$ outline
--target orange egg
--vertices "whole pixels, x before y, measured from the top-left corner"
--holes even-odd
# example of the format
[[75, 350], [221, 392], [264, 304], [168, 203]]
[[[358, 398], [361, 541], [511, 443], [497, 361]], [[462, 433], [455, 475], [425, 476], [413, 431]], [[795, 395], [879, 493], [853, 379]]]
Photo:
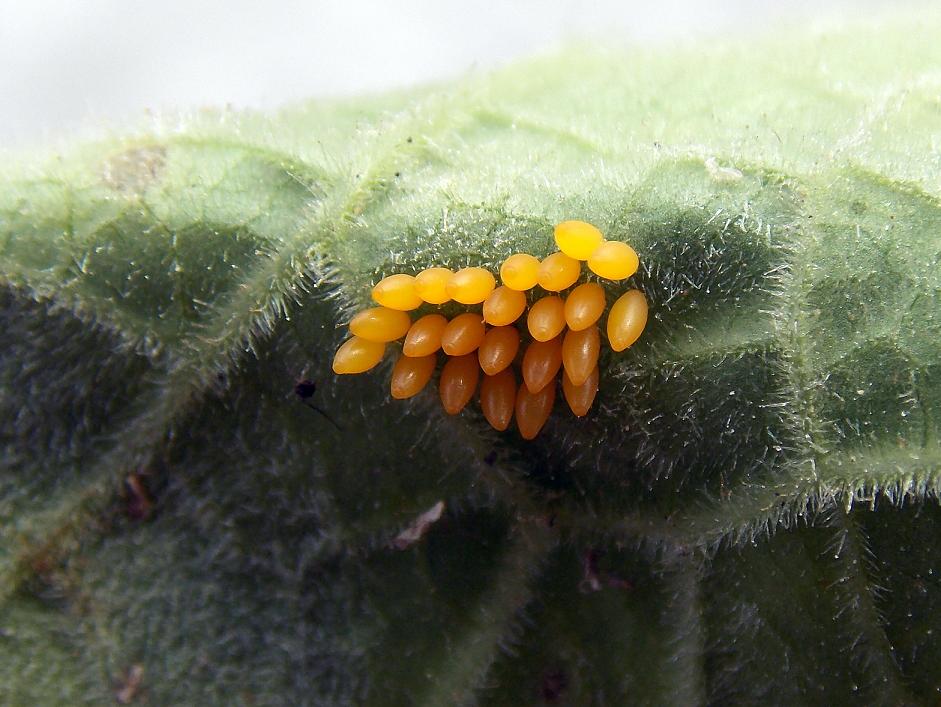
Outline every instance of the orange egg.
[[486, 300], [495, 287], [495, 278], [490, 272], [483, 268], [477, 267], [468, 267], [460, 270], [453, 274], [447, 284], [447, 294], [456, 301], [463, 304], [477, 304]]
[[478, 359], [481, 367], [487, 376], [493, 376], [510, 366], [517, 354], [520, 344], [520, 336], [518, 330], [513, 326], [494, 327], [487, 331], [478, 350]]
[[579, 417], [585, 416], [592, 406], [598, 390], [599, 378], [599, 370], [597, 365], [588, 377], [582, 384], [577, 386], [572, 382], [567, 373], [563, 373], [563, 390], [564, 396], [572, 412]]
[[615, 351], [621, 351], [629, 347], [639, 338], [645, 327], [648, 316], [648, 307], [646, 299], [642, 292], [635, 289], [627, 292], [618, 299], [612, 306], [607, 318], [607, 334], [610, 346]]
[[552, 410], [556, 394], [556, 388], [554, 384], [545, 386], [537, 393], [532, 393], [527, 385], [523, 384], [519, 386], [515, 403], [515, 412], [518, 428], [522, 437], [528, 440], [534, 439], [545, 424]]
[[606, 305], [605, 290], [596, 283], [585, 283], [573, 289], [566, 299], [564, 309], [566, 323], [571, 330], [577, 331], [585, 329], [596, 323], [603, 313]]
[[387, 342], [396, 340], [406, 335], [411, 325], [411, 320], [407, 312], [381, 307], [373, 307], [357, 313], [350, 322], [349, 327], [351, 334], [374, 342]]
[[476, 355], [472, 354], [449, 358], [442, 370], [439, 381], [439, 394], [444, 408], [448, 414], [456, 415], [464, 408], [474, 395], [480, 375], [480, 371]]
[[415, 309], [421, 305], [423, 300], [415, 292], [415, 278], [409, 275], [401, 274], [395, 274], [385, 278], [375, 285], [372, 291], [372, 297], [379, 304], [390, 309], [406, 311]]
[[437, 357], [434, 353], [426, 356], [418, 357], [401, 356], [397, 361], [393, 369], [391, 380], [391, 396], [396, 399], [405, 399], [415, 396], [424, 388], [431, 378], [435, 368]]
[[505, 369], [495, 375], [485, 375], [480, 385], [480, 403], [483, 414], [492, 427], [499, 431], [507, 430], [513, 415], [517, 390], [516, 378], [510, 369]]
[[548, 341], [559, 335], [565, 327], [565, 308], [563, 300], [558, 296], [552, 295], [541, 298], [532, 305], [527, 316], [527, 326], [532, 337], [538, 341]]
[[577, 260], [583, 261], [588, 259], [592, 254], [603, 242], [603, 235], [599, 229], [592, 225], [583, 221], [571, 220], [560, 223], [554, 227], [554, 236], [557, 244], [563, 253]]
[[596, 325], [580, 331], [567, 331], [564, 337], [562, 347], [562, 362], [565, 370], [574, 385], [578, 386], [585, 382], [597, 366], [600, 350], [600, 333]]
[[447, 291], [447, 286], [453, 274], [449, 269], [436, 267], [424, 270], [415, 276], [414, 288], [417, 295], [425, 302], [432, 304], [442, 304], [448, 302], [451, 298]]
[[501, 266], [500, 273], [501, 280], [505, 286], [514, 290], [523, 291], [529, 290], [537, 284], [540, 261], [532, 255], [522, 253], [513, 255], [506, 259]]
[[561, 291], [573, 285], [579, 279], [581, 268], [579, 261], [572, 258], [561, 252], [556, 252], [546, 257], [540, 264], [538, 275], [538, 284], [547, 291]]
[[625, 243], [614, 241], [606, 241], [595, 250], [588, 259], [588, 267], [599, 276], [611, 280], [620, 280], [629, 277], [635, 273], [639, 266], [639, 260], [635, 250]]
[[527, 347], [522, 364], [522, 373], [525, 384], [531, 392], [538, 392], [548, 385], [553, 382], [562, 364], [562, 337], [557, 337], [547, 342], [533, 342]]
[[505, 286], [501, 286], [495, 289], [484, 302], [482, 308], [484, 321], [494, 326], [505, 326], [513, 323], [521, 316], [526, 307], [526, 297], [524, 293]]
[[354, 335], [340, 346], [335, 355], [332, 368], [336, 374], [353, 374], [365, 372], [376, 366], [381, 360], [385, 351], [386, 343], [370, 341]]
[[442, 334], [441, 344], [444, 352], [450, 356], [463, 356], [476, 350], [484, 339], [485, 333], [485, 325], [481, 315], [474, 313], [464, 313], [451, 320], [445, 328]]
[[415, 357], [423, 357], [434, 353], [441, 348], [442, 335], [448, 323], [447, 319], [439, 314], [429, 314], [418, 319], [410, 328], [403, 344], [403, 352], [406, 356]]

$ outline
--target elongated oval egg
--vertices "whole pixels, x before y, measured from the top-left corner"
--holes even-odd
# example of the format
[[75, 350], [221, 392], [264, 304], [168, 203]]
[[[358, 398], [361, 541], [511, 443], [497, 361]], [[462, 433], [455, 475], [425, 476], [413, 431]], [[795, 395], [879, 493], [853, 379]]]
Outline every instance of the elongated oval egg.
[[612, 306], [609, 312], [607, 322], [607, 334], [610, 346], [614, 351], [619, 352], [629, 347], [639, 338], [645, 327], [648, 316], [648, 307], [646, 299], [641, 291], [634, 289], [627, 292], [618, 299]]
[[505, 326], [513, 323], [521, 316], [526, 307], [526, 297], [523, 292], [511, 289], [505, 286], [496, 288], [484, 302], [482, 307], [483, 317], [486, 322], [494, 326]]
[[566, 323], [571, 330], [578, 331], [585, 329], [596, 323], [603, 313], [606, 303], [604, 288], [594, 282], [582, 284], [573, 289], [566, 299], [564, 309]]
[[387, 342], [396, 340], [406, 335], [411, 325], [411, 320], [407, 312], [381, 307], [373, 307], [357, 313], [350, 322], [349, 329], [352, 334], [371, 341], [380, 342]]
[[528, 440], [534, 439], [547, 421], [555, 401], [556, 391], [556, 385], [547, 385], [538, 392], [533, 394], [525, 383], [519, 386], [515, 403], [515, 412], [518, 428], [522, 437]]
[[381, 360], [385, 351], [386, 343], [370, 341], [357, 336], [352, 336], [339, 347], [335, 355], [332, 367], [335, 374], [353, 374], [365, 372], [376, 366]]
[[391, 396], [396, 399], [406, 399], [417, 395], [427, 384], [431, 378], [435, 368], [437, 357], [434, 353], [426, 356], [418, 357], [400, 356], [393, 368], [391, 380]]
[[603, 278], [611, 280], [620, 280], [629, 277], [635, 273], [639, 266], [639, 260], [637, 254], [628, 244], [617, 241], [604, 241], [588, 259], [588, 266], [591, 271]]
[[511, 256], [505, 260], [500, 269], [500, 276], [504, 286], [520, 291], [526, 291], [537, 285], [540, 261], [532, 255], [520, 253]]
[[439, 394], [444, 408], [448, 414], [456, 415], [464, 408], [474, 395], [480, 375], [480, 371], [476, 355], [472, 354], [449, 358], [442, 370], [439, 381]]
[[483, 302], [493, 291], [495, 287], [495, 278], [488, 270], [478, 267], [468, 267], [460, 270], [453, 274], [447, 284], [447, 294], [456, 301], [463, 304], [477, 304]]
[[599, 370], [596, 366], [586, 380], [580, 385], [575, 385], [566, 373], [563, 373], [563, 390], [564, 396], [572, 412], [578, 417], [586, 416], [592, 405], [598, 391], [599, 377]]
[[538, 276], [538, 283], [543, 289], [554, 292], [566, 289], [572, 285], [578, 280], [581, 271], [580, 262], [561, 252], [556, 252], [546, 257], [540, 264]]
[[436, 352], [441, 348], [442, 335], [449, 321], [441, 314], [429, 314], [418, 319], [410, 328], [403, 344], [403, 352], [406, 356], [415, 357], [427, 356]]
[[390, 309], [405, 311], [413, 310], [421, 305], [422, 301], [415, 290], [415, 277], [404, 274], [395, 274], [385, 278], [375, 285], [372, 291], [372, 297], [379, 304]]
[[453, 274], [449, 269], [437, 267], [424, 270], [415, 276], [414, 288], [417, 295], [425, 302], [432, 304], [442, 304], [450, 301], [451, 297], [447, 291], [447, 286]]
[[579, 331], [567, 331], [564, 337], [562, 345], [562, 361], [565, 371], [573, 383], [578, 386], [585, 382], [597, 366], [600, 350], [600, 333], [598, 327], [594, 325], [586, 329]]
[[588, 223], [576, 220], [569, 220], [556, 225], [554, 231], [555, 240], [560, 250], [568, 256], [577, 260], [583, 261], [587, 260], [603, 241], [603, 235], [599, 229]]
[[475, 313], [464, 313], [451, 320], [445, 328], [442, 334], [441, 344], [444, 352], [450, 356], [463, 356], [476, 350], [484, 339], [485, 333], [485, 327], [482, 315]]
[[565, 308], [563, 300], [559, 296], [551, 295], [540, 299], [531, 306], [527, 318], [527, 326], [532, 337], [537, 341], [548, 341], [559, 335], [565, 327]]
[[480, 386], [480, 399], [481, 409], [485, 417], [495, 430], [503, 431], [507, 429], [512, 419], [517, 391], [516, 377], [510, 369], [505, 369], [494, 375], [485, 375]]
[[525, 384], [531, 392], [538, 392], [553, 381], [562, 365], [562, 337], [557, 337], [547, 342], [533, 342], [527, 347], [522, 364], [522, 373]]
[[511, 365], [517, 354], [520, 344], [520, 336], [518, 330], [513, 326], [493, 327], [486, 333], [478, 351], [478, 358], [481, 368], [487, 376], [494, 376]]

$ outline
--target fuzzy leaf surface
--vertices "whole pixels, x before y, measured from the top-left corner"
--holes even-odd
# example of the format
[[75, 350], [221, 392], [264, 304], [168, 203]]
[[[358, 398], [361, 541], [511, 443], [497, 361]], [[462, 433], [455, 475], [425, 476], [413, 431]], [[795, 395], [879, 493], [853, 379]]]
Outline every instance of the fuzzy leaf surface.
[[[158, 704], [836, 704], [914, 704], [938, 700], [941, 581], [934, 560], [941, 535], [941, 346], [941, 14], [876, 24], [664, 51], [566, 53], [428, 90], [345, 102], [314, 102], [270, 115], [205, 114], [72, 148], [47, 160], [9, 160], [0, 176], [0, 407], [0, 703], [130, 701]], [[381, 276], [431, 267], [497, 266], [512, 252], [551, 253], [553, 223], [584, 218], [639, 251], [643, 267], [628, 285], [645, 291], [652, 316], [641, 340], [622, 354], [602, 354], [599, 401], [585, 420], [557, 409], [535, 442], [492, 431], [473, 405], [456, 418], [444, 414], [431, 387], [408, 403], [389, 399], [387, 364], [363, 376], [334, 377], [329, 365], [349, 319]], [[417, 541], [396, 549], [394, 539], [440, 501], [447, 510]], [[315, 381], [314, 409], [293, 393], [301, 379]]]

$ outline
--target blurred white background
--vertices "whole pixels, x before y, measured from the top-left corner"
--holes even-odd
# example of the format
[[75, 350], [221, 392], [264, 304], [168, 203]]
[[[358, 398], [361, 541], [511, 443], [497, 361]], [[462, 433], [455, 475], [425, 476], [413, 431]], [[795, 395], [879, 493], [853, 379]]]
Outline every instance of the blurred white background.
[[404, 86], [498, 65], [513, 58], [588, 38], [612, 44], [665, 41], [703, 36], [745, 37], [784, 24], [831, 21], [835, 16], [875, 14], [900, 3], [896, 0], [693, 0], [604, 0], [590, 4], [571, 0], [505, 0], [501, 2], [460, 2], [456, 0], [407, 0], [386, 2], [363, 0], [204, 1], [192, 0], [0, 0], [0, 147], [15, 148], [57, 140], [96, 125], [119, 125], [149, 110], [158, 111], [227, 104], [239, 107], [264, 108], [311, 96], [342, 95]]

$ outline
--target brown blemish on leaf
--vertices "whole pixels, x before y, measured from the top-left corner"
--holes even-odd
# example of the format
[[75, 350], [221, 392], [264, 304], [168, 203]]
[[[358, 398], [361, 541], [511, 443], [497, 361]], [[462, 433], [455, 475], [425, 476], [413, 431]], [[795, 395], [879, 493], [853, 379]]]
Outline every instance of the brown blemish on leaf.
[[138, 694], [143, 680], [144, 672], [143, 666], [139, 664], [133, 664], [128, 670], [115, 692], [115, 698], [117, 702], [124, 705], [129, 704], [134, 701]]
[[102, 166], [102, 179], [110, 187], [120, 192], [133, 193], [143, 192], [153, 183], [158, 180], [163, 171], [166, 161], [166, 150], [164, 146], [155, 145], [127, 150], [107, 159]]
[[630, 590], [634, 588], [633, 581], [605, 572], [600, 572], [598, 562], [602, 555], [595, 549], [589, 549], [584, 554], [582, 560], [583, 578], [579, 584], [579, 591], [584, 594], [599, 591], [606, 586], [617, 589]]
[[416, 518], [413, 523], [392, 540], [391, 545], [398, 550], [404, 550], [421, 539], [431, 526], [440, 519], [445, 507], [444, 501], [439, 501]]
[[138, 473], [131, 473], [125, 478], [126, 496], [126, 514], [133, 520], [145, 520], [150, 516], [153, 509], [153, 500], [145, 482], [143, 475]]

